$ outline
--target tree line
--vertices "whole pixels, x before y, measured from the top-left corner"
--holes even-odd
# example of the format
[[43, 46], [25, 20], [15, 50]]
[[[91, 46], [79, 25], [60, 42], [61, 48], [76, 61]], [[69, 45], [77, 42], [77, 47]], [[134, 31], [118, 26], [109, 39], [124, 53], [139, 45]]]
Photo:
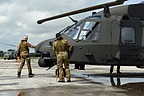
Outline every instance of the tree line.
[[4, 56], [4, 52], [2, 51], [0, 51], [0, 57], [3, 57]]

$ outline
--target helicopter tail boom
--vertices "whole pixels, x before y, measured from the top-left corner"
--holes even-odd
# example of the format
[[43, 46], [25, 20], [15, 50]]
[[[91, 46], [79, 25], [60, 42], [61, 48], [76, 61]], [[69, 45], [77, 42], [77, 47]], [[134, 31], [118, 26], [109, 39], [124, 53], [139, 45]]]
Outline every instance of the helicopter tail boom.
[[47, 18], [43, 19], [37, 21], [38, 24], [42, 24], [44, 22], [56, 19], [61, 18], [63, 17], [72, 15], [85, 12], [97, 9], [100, 9], [104, 7], [105, 5], [112, 6], [113, 6], [122, 4], [126, 1], [128, 0], [117, 0], [112, 2], [111, 2], [98, 5], [94, 6], [81, 9], [69, 12], [58, 15]]

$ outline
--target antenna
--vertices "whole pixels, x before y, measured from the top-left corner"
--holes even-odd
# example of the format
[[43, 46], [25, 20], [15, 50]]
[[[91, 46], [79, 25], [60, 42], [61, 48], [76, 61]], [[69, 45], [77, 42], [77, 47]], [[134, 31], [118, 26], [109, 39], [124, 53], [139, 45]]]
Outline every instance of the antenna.
[[69, 16], [68, 17], [75, 23], [79, 22], [78, 21], [74, 19]]

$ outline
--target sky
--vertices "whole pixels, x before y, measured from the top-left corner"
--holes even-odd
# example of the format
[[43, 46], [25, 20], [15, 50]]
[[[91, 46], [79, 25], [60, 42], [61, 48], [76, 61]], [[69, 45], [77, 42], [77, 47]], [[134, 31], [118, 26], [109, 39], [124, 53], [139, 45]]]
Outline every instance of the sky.
[[[13, 47], [8, 45], [1, 44], [3, 43], [15, 45], [17, 46], [23, 38], [24, 35], [27, 35], [29, 38], [29, 40], [28, 40], [31, 44], [36, 45], [42, 41], [48, 39], [53, 38], [57, 32], [61, 31], [61, 30], [69, 25], [73, 24], [73, 22], [67, 17], [66, 17], [59, 19], [46, 22], [42, 24], [36, 24], [37, 20], [53, 16], [67, 12], [68, 12], [84, 8], [96, 5], [101, 4], [108, 1], [108, 0], [0, 0], [0, 50], [7, 51], [5, 50], [12, 49], [17, 49], [17, 47]], [[72, 15], [71, 17], [77, 20], [79, 20], [84, 18], [87, 16], [91, 15], [91, 12], [86, 12], [76, 15]], [[144, 0], [129, 0], [124, 3], [125, 5], [130, 4], [139, 3], [143, 1]], [[108, 2], [115, 1], [116, 0], [109, 0], [110, 1]], [[93, 10], [96, 11], [97, 13], [97, 10]]]

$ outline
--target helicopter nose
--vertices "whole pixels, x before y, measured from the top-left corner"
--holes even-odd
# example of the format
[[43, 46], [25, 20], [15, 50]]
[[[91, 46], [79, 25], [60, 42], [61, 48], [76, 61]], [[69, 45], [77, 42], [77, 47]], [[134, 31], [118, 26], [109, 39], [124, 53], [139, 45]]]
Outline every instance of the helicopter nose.
[[41, 53], [39, 52], [35, 52], [35, 57], [40, 57], [41, 55]]

